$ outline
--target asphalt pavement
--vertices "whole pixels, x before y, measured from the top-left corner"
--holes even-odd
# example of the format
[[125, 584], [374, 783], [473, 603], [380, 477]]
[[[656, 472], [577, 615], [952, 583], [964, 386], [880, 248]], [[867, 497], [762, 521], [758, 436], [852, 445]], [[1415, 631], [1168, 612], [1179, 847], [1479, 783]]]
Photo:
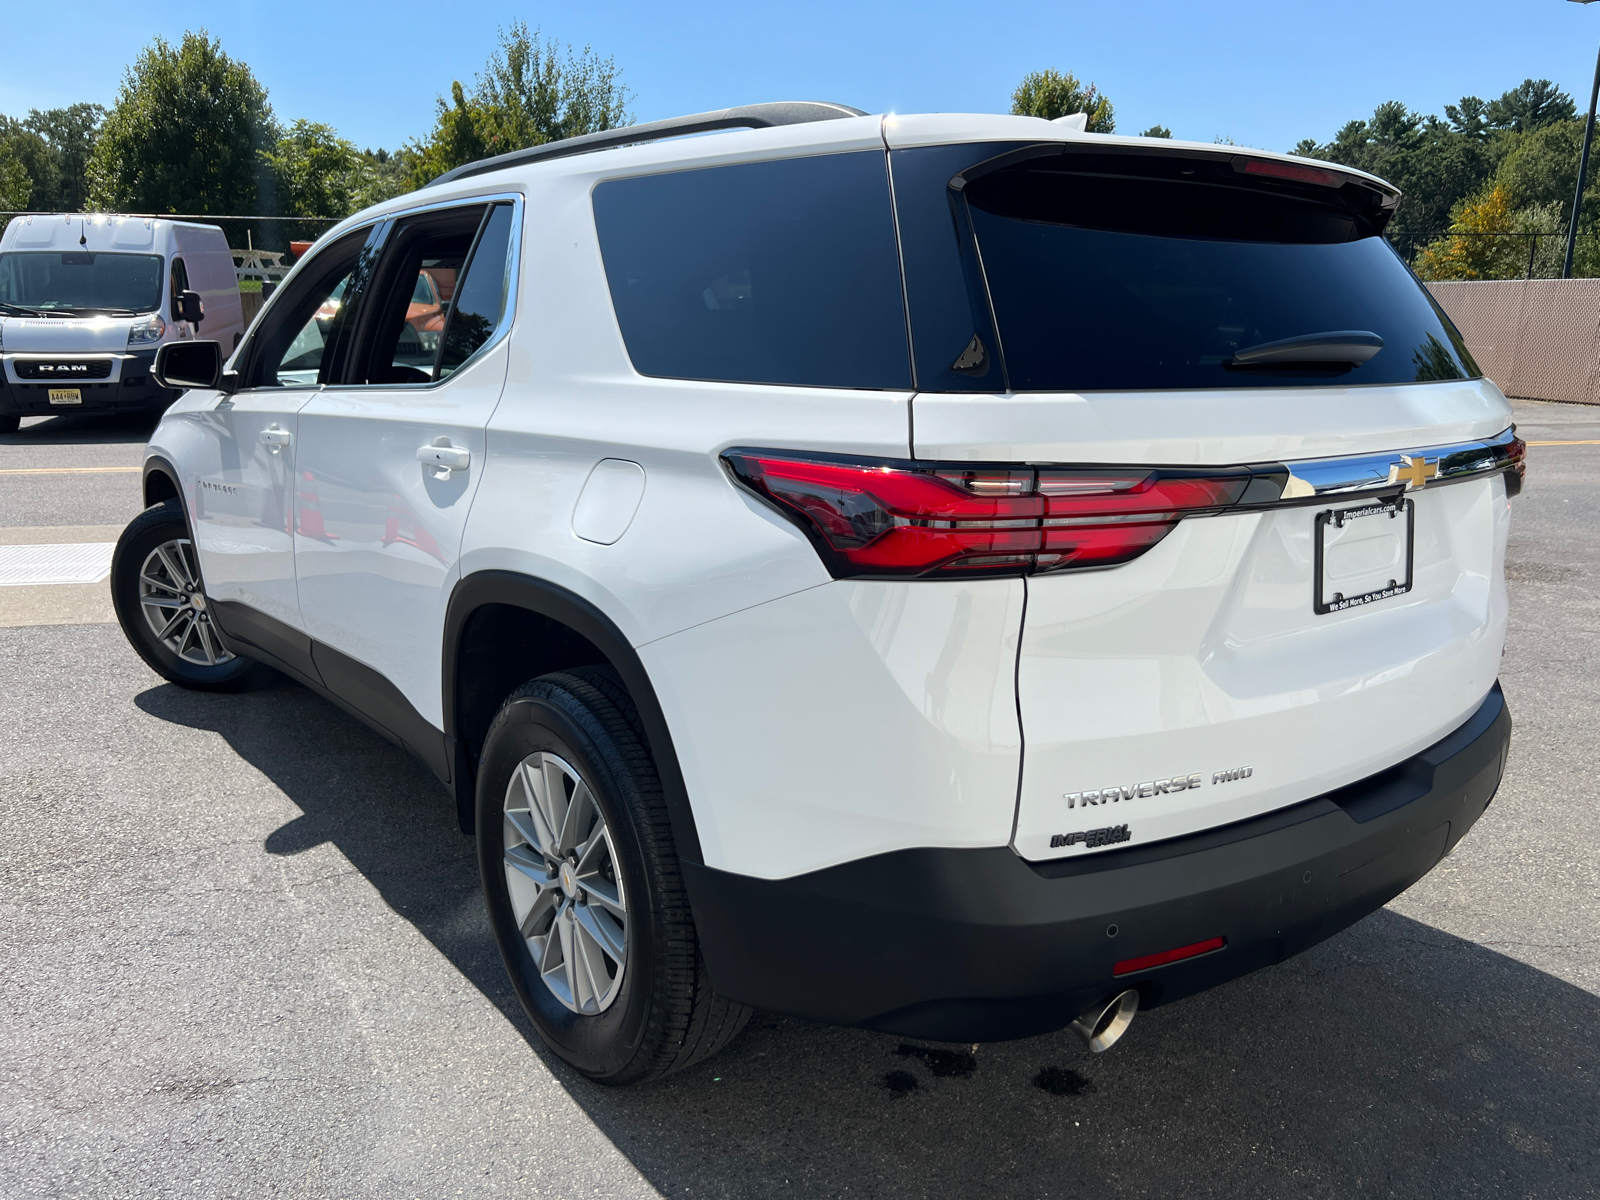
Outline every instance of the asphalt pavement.
[[[721, 1056], [660, 1084], [620, 1091], [592, 1086], [548, 1053], [516, 1006], [483, 919], [474, 855], [427, 770], [324, 702], [286, 682], [234, 697], [190, 693], [162, 683], [131, 653], [105, 607], [76, 623], [51, 623], [73, 599], [0, 606], [0, 1197], [257, 1197], [1590, 1196], [1600, 1194], [1600, 821], [1595, 727], [1600, 716], [1600, 408], [1522, 403], [1519, 428], [1534, 444], [1508, 556], [1513, 621], [1502, 678], [1517, 727], [1506, 781], [1493, 805], [1452, 857], [1385, 909], [1290, 962], [1139, 1018], [1118, 1048], [1094, 1057], [1069, 1033], [976, 1048], [927, 1044], [760, 1014]], [[49, 538], [91, 543], [138, 511], [138, 487], [135, 466], [146, 428], [59, 416], [0, 438], [0, 546]]]

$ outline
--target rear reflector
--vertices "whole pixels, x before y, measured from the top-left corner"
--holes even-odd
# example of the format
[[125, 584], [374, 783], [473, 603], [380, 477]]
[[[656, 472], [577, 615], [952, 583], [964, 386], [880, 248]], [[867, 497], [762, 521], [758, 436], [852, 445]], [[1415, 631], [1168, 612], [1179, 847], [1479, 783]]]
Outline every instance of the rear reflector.
[[1218, 512], [1238, 502], [1253, 478], [1249, 468], [1214, 470], [1155, 468], [1043, 469], [861, 460], [732, 449], [722, 456], [737, 480], [792, 519], [809, 535], [834, 576], [906, 577], [959, 574], [1020, 574], [1062, 569], [1113, 566], [1136, 558], [1161, 540], [1184, 516]]
[[1114, 977], [1130, 974], [1198, 956], [1222, 949], [1227, 944], [1224, 937], [1219, 936], [1185, 946], [1118, 962], [1114, 965], [1113, 972]]

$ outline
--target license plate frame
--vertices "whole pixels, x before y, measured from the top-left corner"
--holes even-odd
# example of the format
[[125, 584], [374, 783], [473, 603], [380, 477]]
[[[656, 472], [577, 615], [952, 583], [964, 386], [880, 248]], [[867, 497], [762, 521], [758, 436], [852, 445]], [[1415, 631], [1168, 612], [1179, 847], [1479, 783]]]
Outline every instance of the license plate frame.
[[[1401, 496], [1392, 496], [1352, 508], [1324, 510], [1316, 515], [1313, 534], [1314, 557], [1313, 572], [1313, 607], [1316, 615], [1325, 615], [1348, 610], [1407, 593], [1414, 587], [1415, 529], [1415, 503]], [[1404, 577], [1392, 577], [1382, 586], [1352, 596], [1330, 588], [1327, 579], [1327, 554], [1331, 537], [1335, 539], [1354, 526], [1355, 522], [1375, 518], [1393, 520], [1402, 519]]]
[[48, 392], [48, 403], [53, 406], [60, 406], [81, 405], [83, 401], [81, 388], [50, 388]]

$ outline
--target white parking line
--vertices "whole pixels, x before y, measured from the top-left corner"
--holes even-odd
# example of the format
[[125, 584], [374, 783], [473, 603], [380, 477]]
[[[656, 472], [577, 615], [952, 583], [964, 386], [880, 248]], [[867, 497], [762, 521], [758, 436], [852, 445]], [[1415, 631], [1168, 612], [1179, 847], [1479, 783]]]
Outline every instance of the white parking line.
[[19, 468], [8, 468], [0, 469], [0, 475], [76, 474], [89, 473], [131, 473], [140, 472], [143, 468], [136, 466], [102, 466], [96, 467]]
[[96, 542], [92, 543], [61, 544], [0, 545], [0, 587], [99, 583], [109, 575], [115, 542]]

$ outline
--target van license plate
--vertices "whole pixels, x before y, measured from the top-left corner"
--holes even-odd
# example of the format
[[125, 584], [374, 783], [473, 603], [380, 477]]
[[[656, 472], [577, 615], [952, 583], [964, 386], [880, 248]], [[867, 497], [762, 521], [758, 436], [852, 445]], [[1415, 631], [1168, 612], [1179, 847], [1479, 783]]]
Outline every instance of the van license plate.
[[1314, 533], [1314, 611], [1319, 614], [1343, 611], [1409, 592], [1413, 585], [1414, 501], [1397, 498], [1346, 509], [1324, 511], [1316, 515]]
[[81, 389], [71, 388], [73, 389], [48, 389], [48, 400], [51, 405], [76, 405], [82, 403]]

